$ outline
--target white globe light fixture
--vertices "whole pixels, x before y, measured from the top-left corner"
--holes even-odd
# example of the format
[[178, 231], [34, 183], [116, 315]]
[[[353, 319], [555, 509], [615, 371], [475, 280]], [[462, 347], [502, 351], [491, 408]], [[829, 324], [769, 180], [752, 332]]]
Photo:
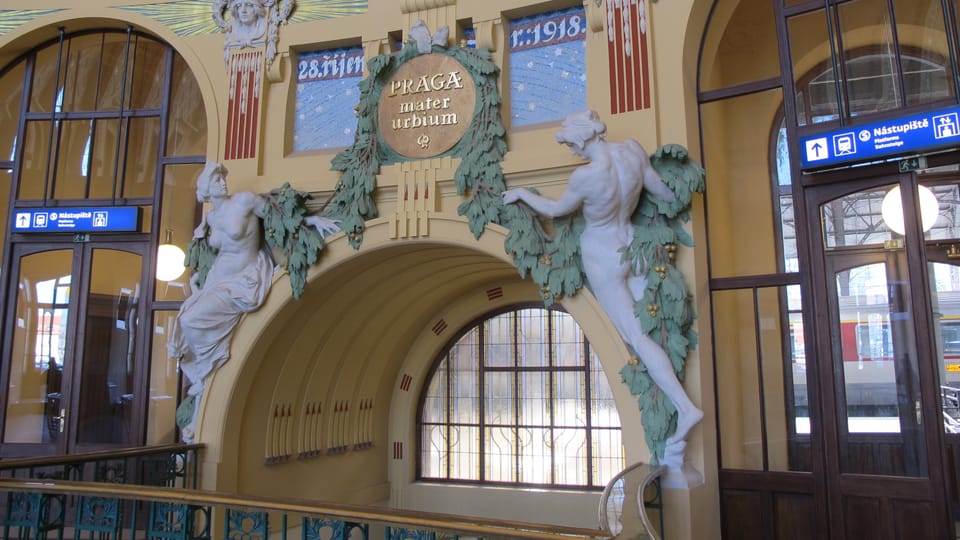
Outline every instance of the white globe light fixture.
[[158, 280], [165, 281], [172, 281], [180, 277], [185, 272], [185, 253], [181, 248], [171, 243], [172, 231], [167, 230], [165, 242], [158, 247], [156, 276]]
[[[900, 187], [896, 186], [884, 196], [881, 207], [881, 213], [884, 221], [889, 228], [900, 235], [904, 235], [905, 233]], [[921, 218], [923, 232], [927, 232], [934, 225], [939, 214], [939, 203], [931, 190], [921, 184], [918, 188]]]

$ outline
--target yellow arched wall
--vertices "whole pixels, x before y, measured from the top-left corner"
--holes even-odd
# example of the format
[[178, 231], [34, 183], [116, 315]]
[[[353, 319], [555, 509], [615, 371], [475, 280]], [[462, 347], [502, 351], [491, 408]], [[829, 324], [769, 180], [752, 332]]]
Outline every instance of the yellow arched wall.
[[5, 66], [30, 49], [56, 37], [61, 26], [69, 33], [88, 29], [125, 28], [129, 25], [163, 40], [179, 53], [196, 79], [202, 96], [208, 129], [207, 155], [216, 155], [220, 142], [221, 130], [214, 83], [207, 70], [209, 64], [202, 61], [195, 47], [206, 49], [218, 41], [222, 43], [222, 37], [218, 35], [186, 40], [155, 20], [130, 11], [101, 7], [89, 7], [79, 6], [39, 17], [6, 34], [0, 35], [0, 67]]
[[[233, 358], [215, 374], [202, 401], [198, 437], [207, 445], [204, 478], [218, 489], [264, 492], [276, 488], [280, 493], [368, 503], [387, 499], [387, 464], [392, 458], [392, 441], [407, 441], [415, 406], [411, 401], [398, 408], [397, 392], [414, 397], [430, 364], [449, 336], [431, 331], [438, 320], [444, 319], [449, 332], [498, 304], [487, 301], [484, 291], [497, 287], [505, 289], [501, 303], [537, 299], [537, 288], [521, 279], [503, 249], [504, 229], [490, 226], [479, 241], [474, 239], [462, 218], [439, 216], [432, 219], [430, 237], [399, 242], [388, 237], [389, 222], [381, 219], [371, 222], [359, 253], [350, 248], [341, 234], [331, 240], [321, 264], [310, 275], [306, 292], [300, 301], [291, 300], [285, 276], [277, 279], [263, 308], [245, 317], [236, 330], [232, 346]], [[617, 374], [629, 355], [588, 291], [564, 301], [564, 305], [584, 328], [600, 356], [620, 408], [629, 460], [647, 459], [636, 402]], [[331, 403], [350, 402], [353, 407], [362, 400], [372, 401], [372, 449], [352, 448], [365, 434], [361, 412], [351, 409], [344, 434], [338, 435], [338, 421], [326, 416], [319, 434], [324, 452], [341, 436], [346, 438], [347, 452], [302, 460], [304, 404], [321, 401], [328, 415]], [[280, 436], [286, 441], [285, 467], [263, 465], [275, 437], [268, 426], [278, 406], [291, 406], [295, 418]], [[327, 488], [302, 484], [307, 476], [328, 478]], [[409, 392], [397, 390], [404, 373], [412, 376], [415, 383]], [[410, 460], [400, 470], [409, 471]]]

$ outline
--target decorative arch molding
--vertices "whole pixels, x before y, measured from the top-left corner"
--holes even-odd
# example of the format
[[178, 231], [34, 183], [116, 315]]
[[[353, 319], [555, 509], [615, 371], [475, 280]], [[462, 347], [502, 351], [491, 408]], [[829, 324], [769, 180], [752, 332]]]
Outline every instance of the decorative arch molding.
[[151, 35], [164, 42], [180, 54], [196, 81], [203, 100], [208, 129], [206, 155], [217, 155], [221, 134], [216, 93], [210, 76], [203, 62], [186, 40], [155, 20], [133, 12], [109, 8], [80, 7], [73, 9], [59, 11], [38, 17], [5, 34], [0, 35], [0, 68], [19, 58], [23, 53], [56, 37], [61, 26], [68, 33], [94, 29], [124, 29], [128, 26]]
[[[252, 478], [247, 468], [273, 461], [302, 458], [305, 437], [316, 436], [324, 441], [315, 453], [327, 453], [338, 428], [331, 418], [309, 419], [321, 400], [324, 412], [334, 412], [348, 400], [348, 450], [361, 449], [364, 429], [394, 437], [396, 429], [410, 429], [409, 417], [416, 405], [404, 404], [402, 410], [393, 411], [404, 376], [430, 368], [419, 355], [429, 354], [428, 364], [449, 336], [434, 335], [436, 320], [464, 298], [499, 286], [533, 300], [540, 299], [537, 286], [522, 280], [502, 246], [508, 230], [491, 224], [477, 241], [464, 218], [440, 214], [431, 217], [430, 236], [405, 240], [390, 239], [390, 219], [380, 218], [367, 223], [365, 242], [355, 251], [342, 233], [329, 240], [323, 263], [311, 269], [303, 298], [296, 302], [280, 275], [261, 309], [245, 316], [235, 331], [231, 349], [232, 358], [214, 374], [201, 401], [196, 440], [205, 444], [204, 487], [221, 490], [242, 489], [241, 478]], [[616, 331], [588, 290], [564, 300], [564, 307], [576, 318], [595, 345], [609, 379], [614, 382], [629, 356]], [[637, 404], [623, 384], [611, 384], [618, 396], [628, 459], [647, 459]], [[271, 460], [270, 421], [277, 414], [291, 416], [281, 436], [289, 448]], [[415, 260], [423, 260], [423, 270], [439, 274], [421, 276], [425, 284], [407, 287], [416, 281]], [[331, 316], [324, 310], [344, 305], [343, 297], [351, 297], [354, 305]], [[398, 285], [393, 295], [381, 295], [391, 282]], [[326, 328], [309, 329], [325, 316]], [[384, 448], [380, 448], [375, 459], [384, 464]], [[384, 303], [375, 305], [366, 295], [373, 295]], [[376, 427], [364, 415], [378, 418]], [[335, 335], [356, 328], [350, 336]]]

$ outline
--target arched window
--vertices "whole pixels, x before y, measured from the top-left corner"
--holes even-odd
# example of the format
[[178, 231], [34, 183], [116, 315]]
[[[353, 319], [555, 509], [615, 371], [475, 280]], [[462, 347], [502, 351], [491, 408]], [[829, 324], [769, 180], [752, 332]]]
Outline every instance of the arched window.
[[[17, 390], [6, 394], [0, 404], [0, 456], [88, 451], [111, 447], [174, 442], [179, 376], [176, 361], [167, 357], [164, 340], [177, 310], [189, 292], [189, 273], [156, 273], [161, 253], [188, 246], [199, 213], [193, 181], [203, 165], [207, 138], [206, 116], [199, 87], [185, 61], [171, 46], [130, 28], [67, 33], [62, 28], [55, 37], [0, 69], [0, 201], [12, 219], [0, 224], [4, 245], [3, 291], [0, 304], [4, 344], [0, 385]], [[117, 227], [117, 216], [134, 216]]]
[[495, 312], [463, 330], [438, 359], [420, 401], [418, 479], [534, 486], [600, 488], [624, 466], [619, 415], [607, 379], [583, 332], [570, 315], [558, 309], [515, 306], [504, 311]]

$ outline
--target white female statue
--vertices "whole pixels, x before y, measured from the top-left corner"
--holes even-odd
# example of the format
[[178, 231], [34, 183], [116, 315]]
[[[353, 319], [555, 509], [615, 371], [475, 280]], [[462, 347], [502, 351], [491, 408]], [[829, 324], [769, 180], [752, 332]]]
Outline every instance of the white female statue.
[[657, 197], [669, 202], [676, 200], [674, 194], [651, 165], [648, 156], [639, 143], [631, 139], [619, 144], [605, 141], [606, 127], [595, 111], [584, 111], [569, 115], [556, 135], [557, 142], [568, 145], [574, 155], [591, 162], [578, 168], [571, 174], [566, 191], [555, 201], [522, 188], [512, 189], [503, 192], [503, 201], [507, 204], [523, 201], [539, 214], [551, 217], [565, 216], [582, 208], [585, 225], [580, 238], [582, 265], [592, 291], [626, 343], [630, 345], [645, 365], [651, 378], [671, 401], [678, 412], [677, 430], [667, 439], [663, 462], [672, 466], [682, 465], [686, 439], [691, 429], [702, 420], [703, 414], [687, 396], [665, 351], [643, 331], [640, 321], [634, 314], [634, 303], [644, 295], [646, 280], [645, 275], [634, 275], [628, 263], [623, 260], [622, 250], [631, 245], [635, 228], [631, 221], [644, 187]]
[[[218, 251], [201, 288], [198, 271], [191, 278], [192, 294], [182, 304], [168, 342], [168, 351], [171, 357], [180, 358], [180, 367], [188, 382], [187, 398], [193, 398], [194, 409], [191, 421], [181, 429], [184, 441], [193, 441], [199, 402], [209, 375], [228, 360], [232, 332], [243, 314], [255, 310], [261, 306], [270, 288], [275, 267], [271, 253], [263, 239], [261, 220], [267, 200], [262, 196], [248, 191], [229, 196], [226, 183], [227, 170], [222, 164], [208, 162], [198, 178], [197, 197], [199, 201], [212, 204], [195, 230], [194, 239], [206, 238], [208, 245]], [[305, 220], [322, 234], [337, 230], [336, 222], [323, 217], [311, 216]]]

